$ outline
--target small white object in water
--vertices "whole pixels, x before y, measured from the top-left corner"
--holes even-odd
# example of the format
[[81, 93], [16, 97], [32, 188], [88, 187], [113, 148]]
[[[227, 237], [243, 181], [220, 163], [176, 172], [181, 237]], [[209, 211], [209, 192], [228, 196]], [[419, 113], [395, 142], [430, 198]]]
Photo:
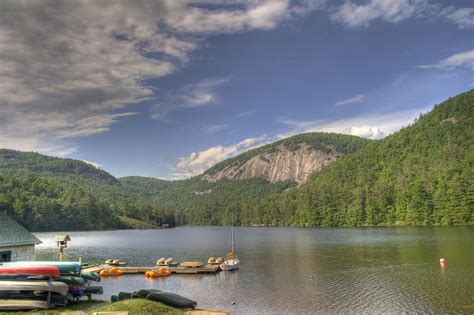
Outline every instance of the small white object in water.
[[309, 278], [313, 278], [312, 274], [311, 276], [310, 274]]
[[237, 303], [234, 301], [232, 301], [231, 304], [234, 305]]

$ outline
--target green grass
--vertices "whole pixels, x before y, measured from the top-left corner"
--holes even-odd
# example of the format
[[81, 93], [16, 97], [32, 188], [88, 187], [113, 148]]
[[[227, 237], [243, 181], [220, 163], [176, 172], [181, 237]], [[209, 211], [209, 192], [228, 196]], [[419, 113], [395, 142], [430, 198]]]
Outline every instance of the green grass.
[[139, 220], [124, 216], [120, 216], [118, 217], [122, 225], [123, 225], [130, 229], [152, 229], [157, 228], [157, 226], [141, 220]]
[[48, 315], [59, 314], [71, 312], [87, 311], [91, 308], [107, 302], [91, 300], [93, 301], [82, 301], [78, 303], [71, 303], [65, 307], [61, 307], [55, 308], [48, 310], [43, 310], [31, 312], [30, 311], [26, 312], [4, 312], [0, 311], [0, 315], [8, 315], [6, 314], [13, 315], [41, 314]]
[[118, 302], [110, 304], [97, 308], [92, 311], [96, 312], [100, 312], [123, 311], [128, 311], [129, 315], [140, 314], [185, 314], [181, 310], [167, 306], [161, 303], [147, 300], [143, 299], [132, 299]]
[[128, 311], [129, 315], [154, 314], [185, 314], [181, 310], [170, 307], [158, 302], [151, 301], [143, 299], [135, 299], [111, 303], [113, 304], [101, 301], [82, 301], [78, 303], [71, 304], [63, 308], [57, 308], [49, 310], [45, 310], [30, 312], [0, 312], [1, 315], [25, 315], [40, 314], [45, 315], [68, 314], [68, 313], [75, 314], [81, 314], [78, 312], [83, 312], [83, 314], [91, 314], [97, 312]]

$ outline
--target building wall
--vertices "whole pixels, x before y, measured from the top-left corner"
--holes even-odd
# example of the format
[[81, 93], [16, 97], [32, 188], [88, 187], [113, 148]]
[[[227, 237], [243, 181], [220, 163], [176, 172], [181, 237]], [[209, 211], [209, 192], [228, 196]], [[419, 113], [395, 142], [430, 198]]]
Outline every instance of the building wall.
[[11, 261], [15, 261], [34, 260], [35, 246], [33, 245], [25, 245], [21, 246], [1, 247], [0, 248], [0, 252], [5, 251], [11, 251]]

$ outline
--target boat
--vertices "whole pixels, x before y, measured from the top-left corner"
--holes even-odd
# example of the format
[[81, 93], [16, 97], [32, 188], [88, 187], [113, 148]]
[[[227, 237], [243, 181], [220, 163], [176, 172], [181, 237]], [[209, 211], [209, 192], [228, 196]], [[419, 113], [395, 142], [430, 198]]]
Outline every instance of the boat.
[[220, 265], [220, 269], [224, 271], [230, 271], [239, 269], [239, 266], [240, 262], [235, 253], [234, 246], [235, 248], [234, 228], [234, 224], [233, 224], [231, 229], [228, 246], [227, 249], [227, 253], [224, 260]]
[[54, 277], [60, 277], [60, 269], [56, 266], [13, 266], [9, 267], [5, 266], [0, 268], [0, 275], [34, 275]]
[[102, 281], [101, 280], [101, 277], [99, 273], [95, 272], [87, 271], [81, 271], [81, 277], [87, 280], [98, 282]]
[[160, 302], [176, 308], [189, 308], [193, 309], [197, 306], [197, 302], [194, 301], [180, 295], [168, 292], [153, 292], [155, 293], [151, 293], [145, 298], [148, 300]]
[[109, 268], [104, 269], [100, 271], [100, 275], [101, 277], [106, 276], [120, 276], [124, 274], [123, 270], [120, 268], [114, 267], [116, 268], [107, 269]]
[[68, 291], [68, 285], [61, 282], [51, 281], [1, 281], [0, 286], [0, 291], [31, 291], [48, 292], [57, 293], [62, 295], [66, 295]]
[[3, 299], [1, 300], [0, 301], [0, 310], [2, 311], [25, 310], [46, 309], [50, 308], [49, 304], [45, 301], [32, 300], [12, 299]]
[[179, 264], [181, 265], [179, 266], [183, 267], [192, 268], [196, 268], [203, 267], [205, 264], [201, 262], [183, 262]]
[[150, 270], [146, 271], [145, 276], [148, 277], [154, 278], [155, 277], [164, 277], [169, 276], [171, 275], [171, 271], [167, 268], [159, 268], [159, 270]]
[[19, 261], [17, 262], [9, 262], [3, 263], [3, 266], [8, 267], [12, 267], [35, 266], [55, 266], [59, 268], [61, 275], [66, 275], [79, 276], [81, 269], [81, 265], [77, 262], [69, 262], [47, 261]]

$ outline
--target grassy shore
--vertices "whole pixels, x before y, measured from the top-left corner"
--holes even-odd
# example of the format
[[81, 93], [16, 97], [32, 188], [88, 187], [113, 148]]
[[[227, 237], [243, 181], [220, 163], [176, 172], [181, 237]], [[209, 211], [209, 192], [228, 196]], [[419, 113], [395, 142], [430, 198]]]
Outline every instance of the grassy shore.
[[195, 310], [185, 311], [165, 305], [159, 302], [151, 301], [143, 299], [133, 299], [112, 303], [101, 301], [82, 301], [78, 303], [71, 304], [63, 308], [58, 308], [35, 312], [0, 312], [1, 315], [33, 315], [37, 314], [46, 315], [71, 314], [78, 315], [92, 315], [98, 312], [128, 312], [129, 315], [139, 315], [146, 314], [157, 315], [159, 314], [174, 315], [184, 314], [189, 315], [226, 315], [227, 313], [215, 311], [201, 310]]

